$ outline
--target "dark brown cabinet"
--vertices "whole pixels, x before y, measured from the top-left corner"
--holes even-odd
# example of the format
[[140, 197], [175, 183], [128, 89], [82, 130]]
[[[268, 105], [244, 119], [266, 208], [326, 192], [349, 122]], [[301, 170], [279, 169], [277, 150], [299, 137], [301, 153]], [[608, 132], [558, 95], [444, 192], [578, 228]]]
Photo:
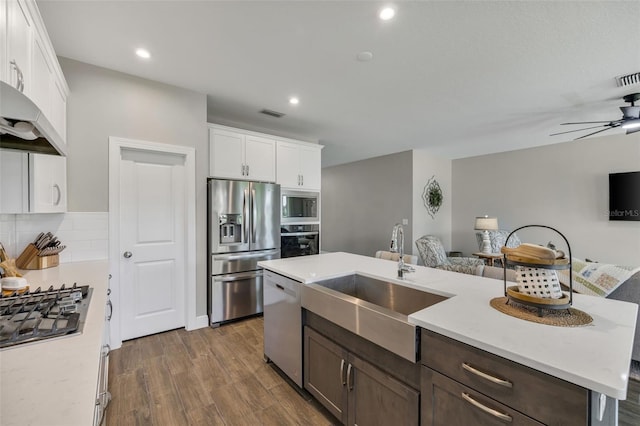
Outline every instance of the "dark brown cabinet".
[[423, 384], [421, 391], [422, 395], [423, 414], [422, 425], [437, 426], [460, 426], [477, 425], [490, 426], [494, 425], [499, 426], [507, 424], [515, 426], [539, 426], [544, 425], [507, 406], [496, 401], [435, 371], [423, 366], [421, 375]]
[[[572, 426], [584, 426], [589, 424], [589, 391], [576, 385], [427, 330], [422, 330], [421, 343], [422, 362], [421, 381], [421, 401], [422, 425], [438, 425], [503, 424], [508, 421], [506, 415], [512, 419], [511, 424], [538, 424]], [[472, 419], [486, 417], [486, 421], [479, 422]]]
[[304, 342], [305, 372], [304, 387], [343, 424], [363, 426], [381, 424], [419, 425], [419, 393], [415, 390], [310, 328], [304, 327]]

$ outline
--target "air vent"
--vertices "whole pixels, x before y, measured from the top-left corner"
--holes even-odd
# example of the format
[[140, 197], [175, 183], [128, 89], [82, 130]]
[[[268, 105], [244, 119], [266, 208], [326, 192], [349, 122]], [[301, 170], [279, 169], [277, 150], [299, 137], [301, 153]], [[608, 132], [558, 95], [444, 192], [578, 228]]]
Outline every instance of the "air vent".
[[617, 77], [616, 78], [616, 82], [617, 80], [618, 87], [623, 87], [635, 84], [639, 84], [640, 82], [640, 72], [639, 72], [631, 74]]
[[284, 116], [285, 114], [283, 113], [267, 109], [262, 109], [260, 112], [260, 113], [271, 116], [276, 118], [280, 118]]

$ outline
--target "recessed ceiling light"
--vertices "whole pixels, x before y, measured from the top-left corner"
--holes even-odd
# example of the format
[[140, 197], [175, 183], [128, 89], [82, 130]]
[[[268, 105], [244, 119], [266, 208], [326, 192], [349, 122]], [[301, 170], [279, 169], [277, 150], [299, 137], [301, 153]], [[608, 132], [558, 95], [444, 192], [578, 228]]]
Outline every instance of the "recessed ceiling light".
[[392, 19], [395, 15], [395, 9], [391, 7], [386, 7], [382, 9], [381, 9], [379, 13], [379, 18], [384, 21]]
[[137, 56], [138, 56], [145, 59], [149, 59], [150, 57], [151, 56], [149, 51], [145, 49], [141, 48], [137, 48], [135, 52]]
[[299, 103], [299, 99], [296, 97], [292, 97], [289, 99], [289, 103], [293, 105], [298, 105]]

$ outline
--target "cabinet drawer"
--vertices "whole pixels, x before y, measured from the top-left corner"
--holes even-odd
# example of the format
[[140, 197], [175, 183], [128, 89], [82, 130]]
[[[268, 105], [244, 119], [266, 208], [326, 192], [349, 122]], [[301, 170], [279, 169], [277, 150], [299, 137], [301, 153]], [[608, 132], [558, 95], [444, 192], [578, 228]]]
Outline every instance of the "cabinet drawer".
[[530, 368], [435, 333], [422, 329], [421, 351], [423, 364], [457, 381], [490, 397], [531, 416], [546, 424], [553, 425], [588, 425], [589, 394], [588, 390]]
[[422, 426], [456, 426], [479, 425], [487, 426], [494, 425], [499, 426], [507, 424], [515, 426], [541, 426], [544, 425], [522, 414], [515, 410], [438, 373], [426, 367], [422, 367], [421, 377], [422, 383], [422, 398], [421, 402]]

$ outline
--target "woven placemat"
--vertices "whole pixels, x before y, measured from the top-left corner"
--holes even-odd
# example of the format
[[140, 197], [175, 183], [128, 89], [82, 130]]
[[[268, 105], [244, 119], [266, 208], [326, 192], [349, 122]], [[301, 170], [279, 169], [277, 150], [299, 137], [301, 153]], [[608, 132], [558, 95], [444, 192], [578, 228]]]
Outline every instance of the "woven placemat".
[[491, 299], [490, 304], [494, 309], [511, 316], [528, 321], [549, 325], [565, 327], [574, 327], [587, 325], [593, 322], [593, 318], [583, 311], [573, 308], [558, 310], [543, 309], [543, 317], [538, 317], [538, 308], [522, 305], [510, 300], [507, 305], [507, 297], [499, 297]]

